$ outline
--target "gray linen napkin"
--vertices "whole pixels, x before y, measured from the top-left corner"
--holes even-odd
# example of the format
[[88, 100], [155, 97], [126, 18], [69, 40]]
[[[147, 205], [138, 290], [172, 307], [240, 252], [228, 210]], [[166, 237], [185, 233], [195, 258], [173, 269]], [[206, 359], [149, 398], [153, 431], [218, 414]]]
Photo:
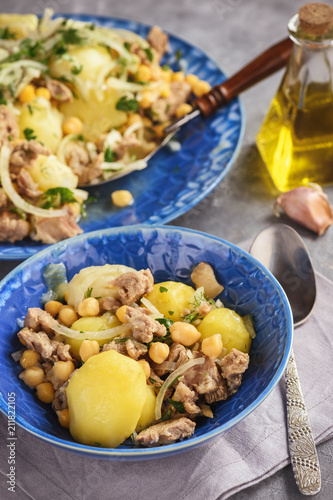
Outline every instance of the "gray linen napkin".
[[[73, 500], [123, 500], [150, 499], [169, 500], [173, 498], [180, 500], [207, 500], [226, 499], [231, 495], [264, 479], [283, 467], [289, 462], [285, 421], [285, 396], [284, 381], [282, 379], [266, 400], [241, 423], [206, 445], [180, 455], [156, 460], [130, 463], [106, 461], [82, 457], [52, 446], [17, 428], [16, 464], [17, 478], [15, 500], [27, 499], [40, 500], [50, 499]], [[306, 404], [309, 414], [316, 443], [324, 441], [333, 436], [333, 330], [331, 312], [333, 296], [333, 283], [317, 273], [318, 297], [314, 312], [310, 319], [295, 331], [294, 350]], [[1, 471], [0, 498], [5, 499], [13, 498], [13, 494], [7, 491], [6, 476], [8, 469], [6, 449], [7, 428], [5, 416], [1, 415], [0, 427], [1, 449]]]

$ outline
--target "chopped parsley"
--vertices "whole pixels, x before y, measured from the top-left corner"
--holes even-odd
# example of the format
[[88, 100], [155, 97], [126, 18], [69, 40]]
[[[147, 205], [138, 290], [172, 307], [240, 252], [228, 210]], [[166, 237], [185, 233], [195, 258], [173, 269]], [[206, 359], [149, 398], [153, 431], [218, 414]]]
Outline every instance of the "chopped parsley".
[[128, 340], [130, 340], [130, 338], [128, 337], [124, 337], [122, 338], [115, 338], [114, 341], [118, 343], [124, 343]]
[[62, 36], [62, 41], [66, 44], [78, 45], [82, 45], [85, 41], [85, 38], [81, 36], [79, 30], [74, 28], [69, 28], [67, 29], [63, 29], [58, 31]]
[[33, 115], [33, 110], [31, 105], [29, 104], [27, 105], [30, 115]]
[[58, 187], [54, 188], [49, 188], [43, 195], [42, 200], [43, 204], [41, 208], [46, 209], [57, 207], [62, 205], [66, 203], [78, 203], [74, 196], [72, 191], [70, 189], [62, 187]]
[[84, 299], [91, 297], [92, 292], [93, 288], [91, 288], [93, 287], [89, 288], [85, 291], [84, 295]]
[[168, 389], [171, 388], [178, 379], [180, 376], [179, 374], [176, 378], [175, 376], [175, 378], [170, 384], [168, 387]]
[[182, 54], [183, 55], [181, 50], [179, 49], [178, 49], [175, 54], [176, 60], [178, 61], [182, 58]]
[[173, 323], [173, 320], [166, 318], [156, 318], [156, 321], [165, 326], [167, 330], [168, 331]]
[[149, 376], [149, 380], [152, 384], [156, 384], [158, 382], [156, 380], [150, 377]]
[[161, 419], [163, 421], [169, 420], [171, 419], [172, 411], [170, 407], [165, 414], [164, 412], [164, 414]]
[[174, 311], [168, 311], [169, 314], [172, 315], [174, 314]]
[[160, 286], [159, 289], [160, 293], [163, 293], [168, 292], [168, 289], [162, 286]]
[[116, 154], [112, 151], [110, 147], [108, 146], [105, 151], [104, 154], [104, 161], [108, 163], [114, 162], [116, 159]]
[[116, 109], [122, 111], [128, 111], [126, 112], [133, 111], [135, 114], [139, 109], [139, 104], [137, 100], [133, 98], [134, 99], [130, 99], [126, 96], [122, 96], [117, 102], [116, 105]]
[[0, 37], [1, 39], [5, 39], [10, 40], [8, 39], [13, 39], [15, 38], [15, 34], [11, 32], [10, 32], [8, 27], [4, 28], [0, 28]]
[[81, 65], [77, 65], [79, 66], [76, 66], [71, 69], [71, 73], [75, 75], [77, 75], [82, 72], [83, 66]]
[[93, 23], [92, 22], [89, 26], [89, 30], [93, 31], [94, 29], [95, 31], [95, 24]]
[[165, 71], [169, 71], [170, 70], [170, 66], [168, 64], [164, 64], [162, 67], [163, 70]]
[[128, 51], [130, 52], [131, 46], [131, 44], [129, 42], [125, 41], [124, 44], [124, 48]]
[[168, 402], [180, 413], [185, 413], [185, 409], [183, 403], [179, 401], [175, 401], [170, 398], [168, 398]]
[[36, 137], [34, 130], [29, 128], [25, 128], [23, 132], [26, 139], [28, 141], [36, 139], [37, 135]]
[[12, 212], [18, 214], [21, 219], [26, 220], [27, 216], [26, 215], [20, 208], [16, 207], [11, 207], [9, 210]]
[[6, 105], [7, 103], [7, 102], [3, 95], [3, 91], [1, 89], [0, 92], [0, 104], [2, 104]]
[[150, 48], [145, 48], [144, 50], [146, 54], [149, 61], [152, 62], [153, 60], [153, 54]]

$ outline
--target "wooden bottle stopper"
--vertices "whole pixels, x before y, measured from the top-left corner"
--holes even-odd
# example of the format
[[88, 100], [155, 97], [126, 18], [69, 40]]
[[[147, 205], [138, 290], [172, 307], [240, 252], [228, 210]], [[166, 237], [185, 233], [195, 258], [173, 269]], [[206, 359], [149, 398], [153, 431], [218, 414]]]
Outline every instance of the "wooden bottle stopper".
[[331, 27], [333, 23], [333, 9], [330, 5], [323, 3], [309, 3], [300, 8], [299, 13], [299, 18], [301, 26], [306, 33], [313, 35], [322, 35], [326, 33]]

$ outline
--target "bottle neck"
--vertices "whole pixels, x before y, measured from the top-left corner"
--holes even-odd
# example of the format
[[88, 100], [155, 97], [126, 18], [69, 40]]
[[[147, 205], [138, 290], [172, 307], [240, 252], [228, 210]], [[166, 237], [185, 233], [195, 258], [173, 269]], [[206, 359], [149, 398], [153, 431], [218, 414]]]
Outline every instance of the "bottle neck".
[[312, 35], [304, 31], [300, 23], [298, 14], [297, 14], [291, 18], [288, 24], [288, 29], [290, 38], [294, 42], [296, 46], [301, 47], [305, 50], [310, 51], [324, 51], [333, 47], [333, 27], [328, 31], [321, 35]]

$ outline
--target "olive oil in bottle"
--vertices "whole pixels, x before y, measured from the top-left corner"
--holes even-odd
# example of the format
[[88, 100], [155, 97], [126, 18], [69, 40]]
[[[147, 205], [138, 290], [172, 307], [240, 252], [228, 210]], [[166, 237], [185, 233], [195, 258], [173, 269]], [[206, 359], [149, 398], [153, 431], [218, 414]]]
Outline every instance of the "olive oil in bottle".
[[257, 137], [257, 146], [275, 185], [282, 192], [310, 182], [316, 182], [322, 184], [333, 182], [333, 50], [333, 32], [331, 28], [326, 34], [317, 35], [309, 34], [303, 30], [297, 14], [290, 22], [288, 26], [291, 37], [295, 44], [285, 75], [268, 111]]

